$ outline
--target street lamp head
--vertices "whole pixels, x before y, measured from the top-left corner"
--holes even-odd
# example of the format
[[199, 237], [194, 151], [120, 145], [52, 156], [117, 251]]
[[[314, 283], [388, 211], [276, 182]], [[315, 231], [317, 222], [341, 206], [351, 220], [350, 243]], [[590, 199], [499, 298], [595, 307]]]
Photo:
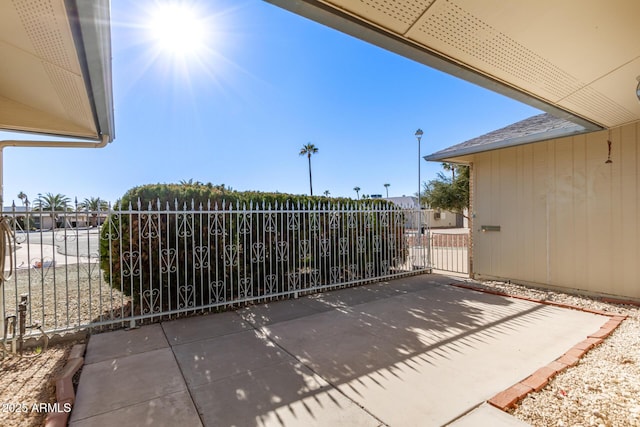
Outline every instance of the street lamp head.
[[416, 139], [417, 137], [419, 141], [420, 140], [423, 134], [423, 131], [420, 129], [418, 129], [415, 133]]

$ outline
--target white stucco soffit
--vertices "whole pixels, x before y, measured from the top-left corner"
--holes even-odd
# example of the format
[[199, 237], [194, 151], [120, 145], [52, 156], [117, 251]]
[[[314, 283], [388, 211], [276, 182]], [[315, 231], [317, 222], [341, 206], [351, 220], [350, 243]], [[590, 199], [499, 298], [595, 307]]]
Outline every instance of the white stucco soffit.
[[113, 139], [113, 107], [111, 83], [111, 54], [109, 0], [8, 0], [0, 2], [0, 129], [84, 138], [99, 140], [108, 135], [109, 140]]
[[635, 94], [640, 68], [640, 27], [637, 21], [640, 16], [640, 2], [633, 0], [539, 0], [535, 1], [475, 0], [266, 0], [282, 7], [433, 67], [517, 99], [591, 130], [619, 126], [640, 120], [640, 104]]

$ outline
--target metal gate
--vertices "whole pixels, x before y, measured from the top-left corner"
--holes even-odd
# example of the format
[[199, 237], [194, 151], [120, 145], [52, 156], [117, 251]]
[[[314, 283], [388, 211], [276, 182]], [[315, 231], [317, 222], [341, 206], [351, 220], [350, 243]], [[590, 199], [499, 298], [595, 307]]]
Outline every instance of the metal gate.
[[433, 269], [437, 271], [458, 273], [469, 275], [470, 240], [469, 229], [456, 229], [454, 233], [452, 230], [430, 230], [430, 252]]

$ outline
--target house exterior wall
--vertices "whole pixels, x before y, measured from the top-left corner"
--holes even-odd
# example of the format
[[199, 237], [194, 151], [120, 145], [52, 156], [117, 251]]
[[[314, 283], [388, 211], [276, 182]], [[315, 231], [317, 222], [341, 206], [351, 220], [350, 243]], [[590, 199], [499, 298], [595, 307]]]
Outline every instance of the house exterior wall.
[[429, 219], [429, 224], [430, 228], [453, 228], [457, 227], [458, 219], [459, 214], [449, 211], [444, 210], [439, 212], [432, 209], [427, 210]]
[[[578, 289], [582, 291], [640, 299], [640, 124], [636, 123], [608, 131], [598, 132], [476, 154], [463, 159], [472, 162], [473, 268], [476, 277], [493, 277], [556, 287]], [[611, 163], [606, 165], [608, 137], [612, 142]], [[500, 231], [480, 231], [484, 225], [500, 226]]]

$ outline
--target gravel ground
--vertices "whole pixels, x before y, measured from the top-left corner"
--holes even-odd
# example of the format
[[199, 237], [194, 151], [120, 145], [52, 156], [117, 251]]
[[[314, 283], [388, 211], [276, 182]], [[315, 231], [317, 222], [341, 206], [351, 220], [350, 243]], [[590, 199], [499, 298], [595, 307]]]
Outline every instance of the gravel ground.
[[603, 343], [586, 354], [576, 366], [569, 368], [552, 379], [547, 386], [540, 391], [529, 394], [512, 412], [514, 416], [536, 427], [640, 427], [640, 308], [636, 306], [607, 303], [595, 298], [586, 297], [498, 282], [486, 282], [481, 286], [511, 294], [564, 303], [629, 316]]
[[26, 293], [30, 294], [30, 316], [27, 320], [27, 325], [38, 324], [43, 325], [45, 330], [57, 329], [85, 324], [111, 316], [119, 317], [119, 308], [127, 305], [129, 299], [118, 291], [113, 289], [102, 280], [101, 273], [96, 264], [71, 264], [41, 269], [20, 269], [4, 285], [3, 291], [4, 295], [5, 311], [7, 315], [15, 314], [20, 295]]
[[39, 405], [44, 404], [52, 404], [56, 401], [53, 381], [66, 362], [67, 356], [71, 347], [75, 343], [66, 343], [51, 347], [44, 352], [39, 354], [33, 351], [24, 352], [26, 357], [10, 356], [0, 360], [0, 374], [3, 378], [0, 382], [0, 424], [4, 427], [34, 427], [43, 425], [48, 411]]

